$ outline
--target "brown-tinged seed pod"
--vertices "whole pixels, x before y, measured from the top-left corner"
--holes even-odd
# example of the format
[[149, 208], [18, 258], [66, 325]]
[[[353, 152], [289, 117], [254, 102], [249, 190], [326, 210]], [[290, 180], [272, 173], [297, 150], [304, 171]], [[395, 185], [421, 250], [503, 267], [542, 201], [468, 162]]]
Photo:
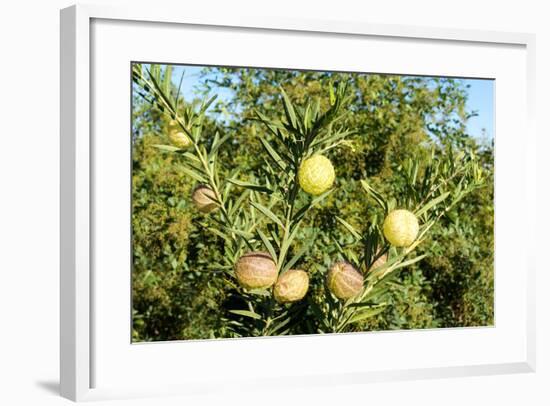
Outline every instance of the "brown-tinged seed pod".
[[276, 282], [278, 274], [277, 266], [270, 255], [265, 252], [250, 252], [240, 257], [235, 266], [235, 275], [240, 285], [245, 288], [250, 289], [264, 289], [270, 287]]
[[306, 271], [294, 269], [290, 269], [280, 275], [274, 287], [273, 293], [277, 302], [282, 303], [289, 303], [301, 300], [307, 293], [309, 285], [309, 277]]
[[330, 291], [337, 297], [341, 299], [348, 299], [358, 294], [363, 289], [363, 275], [350, 264], [344, 261], [333, 264], [328, 273], [327, 278], [327, 284]]
[[367, 272], [371, 272], [385, 265], [388, 259], [388, 254], [386, 253], [375, 260], [368, 269]]
[[199, 211], [204, 213], [208, 213], [212, 211], [218, 207], [215, 201], [215, 194], [212, 189], [205, 185], [199, 185], [193, 190], [192, 194], [192, 198], [193, 202]]

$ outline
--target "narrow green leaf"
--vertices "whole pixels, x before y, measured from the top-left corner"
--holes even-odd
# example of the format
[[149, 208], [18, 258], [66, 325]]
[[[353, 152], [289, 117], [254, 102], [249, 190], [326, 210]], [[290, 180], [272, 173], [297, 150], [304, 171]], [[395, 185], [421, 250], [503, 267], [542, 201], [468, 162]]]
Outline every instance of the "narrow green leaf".
[[172, 77], [172, 67], [171, 65], [167, 65], [164, 72], [162, 85], [163, 87], [163, 91], [168, 94], [170, 90]]
[[333, 85], [332, 83], [333, 82], [329, 83], [329, 101], [331, 106], [334, 106], [336, 102], [336, 98]]
[[204, 103], [203, 104], [200, 111], [202, 112], [200, 113], [204, 113], [209, 107], [217, 98], [219, 96], [215, 95], [209, 99], [209, 100]]
[[436, 198], [433, 199], [421, 208], [415, 213], [417, 217], [421, 216], [433, 207], [442, 202], [450, 195], [450, 192], [446, 192]]
[[293, 129], [296, 129], [296, 114], [292, 104], [288, 96], [282, 87], [280, 89], [282, 97], [283, 97], [283, 105], [286, 117], [287, 117], [288, 123], [292, 125]]
[[168, 145], [153, 144], [151, 146], [160, 150], [168, 152], [173, 152], [180, 151], [180, 148], [174, 146]]
[[242, 204], [248, 197], [250, 193], [250, 190], [246, 189], [239, 197], [229, 211], [230, 216], [232, 216], [238, 211]]
[[372, 196], [379, 205], [383, 208], [386, 213], [388, 212], [388, 205], [387, 203], [381, 194], [371, 187], [365, 180], [361, 180], [361, 184], [364, 189], [367, 193], [368, 195]]
[[185, 71], [186, 70], [182, 70], [182, 74], [181, 74], [179, 83], [178, 88], [175, 99], [175, 110], [177, 114], [178, 109], [179, 97], [181, 90], [181, 89], [183, 82]]
[[306, 244], [286, 263], [283, 269], [283, 271], [285, 271], [292, 268], [299, 260], [309, 249], [310, 248], [308, 244]]
[[160, 67], [157, 65], [152, 65], [149, 72], [149, 76], [154, 86], [154, 90], [156, 94], [156, 99], [160, 102], [169, 110], [171, 115], [174, 115], [173, 107], [169, 98], [165, 94], [162, 90], [162, 88], [159, 84], [160, 76]]
[[287, 166], [287, 165], [283, 160], [281, 157], [273, 148], [269, 143], [269, 142], [262, 137], [260, 137], [260, 141], [262, 145], [266, 151], [280, 168], [284, 171], [286, 170]]
[[218, 236], [227, 241], [229, 241], [230, 240], [229, 236], [228, 236], [222, 232], [215, 228], [210, 227], [208, 228], [209, 232], [210, 232]]
[[185, 174], [198, 181], [202, 183], [208, 183], [207, 179], [197, 172], [184, 166], [181, 166], [180, 168]]
[[193, 154], [189, 152], [185, 152], [180, 154], [190, 161], [192, 161], [192, 163], [198, 167], [199, 167], [203, 164], [202, 163], [199, 158], [198, 158]]
[[[273, 333], [280, 332], [282, 328], [286, 326], [291, 320], [291, 318], [289, 317], [287, 318], [286, 318], [281, 322], [277, 324], [273, 327], [271, 328], [271, 332]], [[277, 335], [281, 335], [280, 333]]]
[[311, 103], [308, 103], [305, 110], [303, 120], [303, 126], [306, 133], [308, 132], [310, 128], [311, 118]]
[[349, 319], [349, 321], [345, 324], [350, 324], [358, 322], [374, 316], [384, 311], [386, 307], [385, 303], [381, 305], [364, 310], [362, 310], [356, 314], [356, 315]]
[[262, 296], [267, 297], [271, 296], [271, 294], [268, 290], [264, 289], [252, 289], [248, 291], [248, 293]]
[[311, 206], [313, 207], [315, 206], [322, 201], [332, 193], [334, 192], [334, 189], [331, 189], [327, 191], [316, 197], [311, 200]]
[[426, 257], [427, 255], [428, 254], [423, 254], [412, 259], [402, 262], [393, 268], [392, 271], [409, 266], [420, 261]]
[[359, 232], [351, 225], [347, 222], [341, 218], [337, 216], [336, 218], [352, 235], [358, 240], [360, 240], [362, 238]]
[[256, 230], [265, 247], [268, 251], [274, 261], [277, 262], [277, 256], [274, 248], [267, 237], [260, 229]]
[[256, 313], [252, 312], [253, 311], [241, 310], [229, 310], [229, 312], [238, 315], [248, 317], [253, 319], [260, 320], [262, 319], [262, 317]]
[[351, 308], [357, 308], [368, 307], [377, 306], [377, 304], [372, 302], [358, 302], [354, 303], [350, 303], [349, 305], [346, 305]]
[[314, 142], [312, 143], [311, 147], [313, 148], [319, 145], [323, 144], [327, 144], [334, 143], [355, 133], [353, 132], [355, 131], [341, 131], [343, 132], [338, 132], [335, 134], [331, 135], [318, 139]]
[[266, 207], [260, 204], [255, 202], [251, 202], [251, 205], [258, 210], [267, 217], [269, 218], [277, 224], [282, 228], [284, 229], [285, 228], [282, 221], [269, 209]]
[[294, 222], [301, 220], [310, 209], [314, 207], [332, 193], [334, 192], [334, 189], [331, 189], [314, 198], [309, 202], [302, 207], [294, 214], [293, 219]]
[[247, 182], [242, 181], [235, 179], [227, 179], [227, 181], [232, 183], [232, 184], [246, 188], [252, 190], [271, 194], [273, 191], [265, 186], [258, 185]]
[[299, 223], [301, 222], [297, 222], [294, 226], [293, 230], [283, 243], [281, 247], [280, 254], [280, 258], [284, 258], [285, 257], [287, 252], [299, 229]]
[[254, 234], [253, 233], [235, 229], [230, 229], [231, 232], [243, 237], [244, 238], [248, 240], [253, 238], [254, 236]]
[[302, 207], [295, 213], [293, 217], [293, 221], [295, 222], [302, 219], [303, 217], [312, 206], [312, 204], [313, 203], [309, 202]]
[[227, 135], [219, 139], [218, 133], [216, 133], [216, 136], [218, 136], [218, 139], [217, 139], [213, 142], [212, 147], [209, 153], [209, 159], [212, 159], [217, 153], [220, 147], [230, 138], [230, 134]]
[[269, 130], [274, 136], [282, 140], [283, 140], [283, 138], [278, 130], [284, 129], [285, 128], [283, 124], [279, 121], [277, 120], [272, 120], [270, 119], [262, 113], [256, 110], [254, 111], [257, 117], [257, 120], [261, 121]]

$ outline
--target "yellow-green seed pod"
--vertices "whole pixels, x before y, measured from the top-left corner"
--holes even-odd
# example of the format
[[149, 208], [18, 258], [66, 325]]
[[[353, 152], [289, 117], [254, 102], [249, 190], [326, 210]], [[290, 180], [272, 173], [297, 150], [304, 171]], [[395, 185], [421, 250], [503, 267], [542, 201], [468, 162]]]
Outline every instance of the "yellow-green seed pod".
[[335, 173], [334, 168], [329, 159], [321, 155], [315, 155], [303, 161], [299, 169], [298, 176], [299, 183], [302, 189], [306, 192], [313, 195], [319, 195], [331, 188], [332, 185], [335, 179]]
[[212, 211], [218, 207], [215, 201], [215, 194], [212, 189], [205, 185], [199, 185], [193, 190], [192, 197], [193, 202], [199, 211], [204, 213], [208, 213]]
[[263, 289], [268, 288], [276, 282], [278, 274], [277, 266], [270, 255], [265, 252], [250, 252], [240, 257], [235, 266], [235, 275], [239, 284], [246, 289]]
[[419, 231], [419, 222], [415, 215], [410, 211], [402, 209], [398, 209], [389, 213], [384, 221], [383, 228], [384, 235], [389, 242], [394, 246], [399, 247], [409, 247], [415, 240]]
[[330, 291], [337, 297], [341, 299], [348, 299], [360, 293], [363, 287], [363, 275], [350, 264], [344, 261], [340, 261], [332, 265], [327, 275], [327, 284]]
[[177, 131], [181, 131], [181, 127], [178, 121], [174, 119], [172, 119], [168, 122], [167, 127], [168, 132]]
[[307, 293], [309, 285], [309, 278], [308, 273], [302, 270], [290, 269], [279, 276], [279, 277], [274, 287], [273, 293], [277, 302], [282, 303], [289, 303], [301, 300]]
[[173, 131], [169, 133], [169, 138], [172, 144], [177, 147], [183, 149], [190, 147], [192, 143], [191, 139], [183, 132], [181, 132]]
[[192, 142], [188, 135], [184, 133], [176, 120], [171, 120], [168, 125], [168, 136], [172, 144], [177, 147], [183, 149], [188, 147], [192, 145]]

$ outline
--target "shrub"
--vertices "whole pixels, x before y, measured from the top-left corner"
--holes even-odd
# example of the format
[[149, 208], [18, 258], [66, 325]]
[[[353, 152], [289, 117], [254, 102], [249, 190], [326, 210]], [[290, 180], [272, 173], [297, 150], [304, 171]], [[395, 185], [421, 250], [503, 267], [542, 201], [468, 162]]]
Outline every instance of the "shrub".
[[[492, 147], [484, 148], [464, 134], [464, 95], [460, 85], [450, 80], [338, 74], [240, 69], [209, 69], [208, 74], [220, 75], [216, 82], [234, 91], [239, 105], [209, 98], [186, 103], [172, 85], [169, 67], [133, 65], [135, 92], [146, 102], [134, 100], [133, 199], [133, 312], [134, 340], [230, 337], [492, 324]], [[219, 122], [206, 112], [229, 112], [230, 122]], [[174, 134], [183, 134], [185, 143], [174, 142]], [[191, 202], [203, 213], [197, 214]], [[284, 83], [284, 89], [272, 84]], [[224, 80], [239, 77], [237, 82]]]

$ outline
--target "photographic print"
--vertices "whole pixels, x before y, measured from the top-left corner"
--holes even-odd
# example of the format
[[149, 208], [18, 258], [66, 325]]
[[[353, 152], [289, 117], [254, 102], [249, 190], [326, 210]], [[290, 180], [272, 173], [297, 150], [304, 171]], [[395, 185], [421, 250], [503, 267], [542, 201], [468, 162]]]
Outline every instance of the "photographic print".
[[132, 63], [132, 342], [141, 342], [367, 332], [391, 330], [493, 326], [494, 320], [494, 80], [333, 71], [140, 63]]

